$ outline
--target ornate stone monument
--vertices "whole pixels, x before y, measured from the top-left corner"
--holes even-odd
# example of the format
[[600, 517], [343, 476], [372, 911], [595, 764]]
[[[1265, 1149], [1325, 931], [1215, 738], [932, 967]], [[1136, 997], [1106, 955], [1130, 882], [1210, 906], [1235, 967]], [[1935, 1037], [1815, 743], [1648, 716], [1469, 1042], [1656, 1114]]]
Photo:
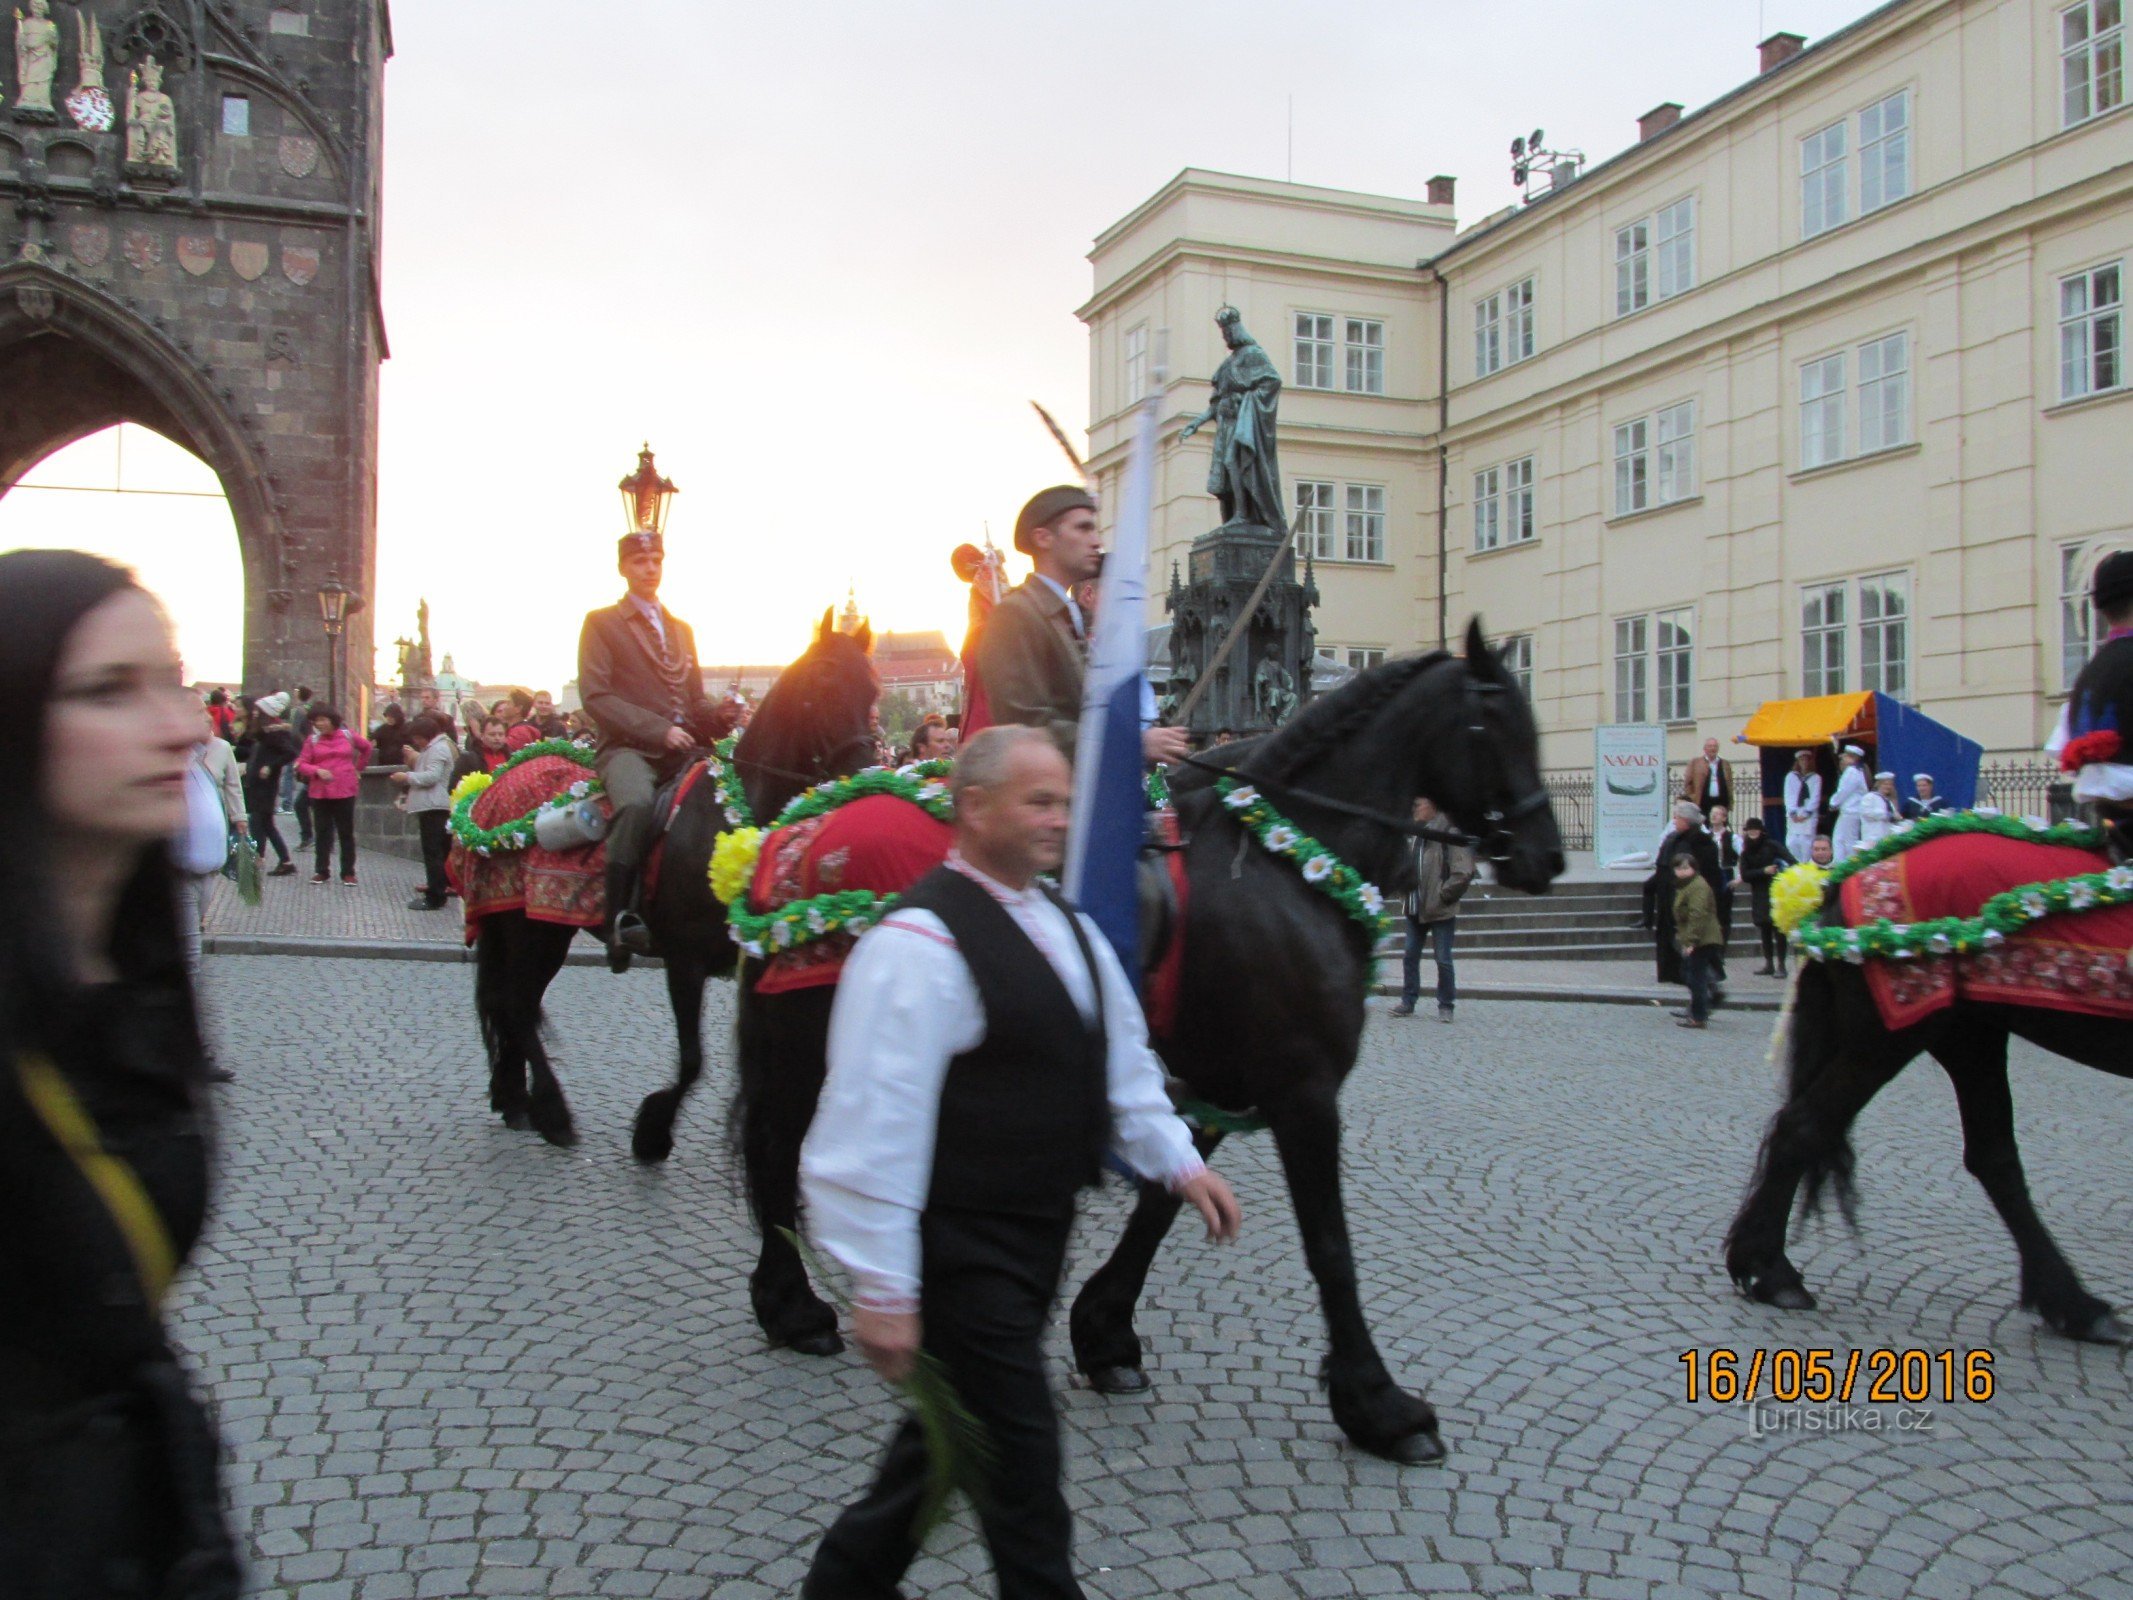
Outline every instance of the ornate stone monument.
[[1190, 705], [1183, 724], [1200, 736], [1230, 728], [1241, 735], [1265, 732], [1286, 720], [1308, 699], [1315, 634], [1309, 615], [1318, 598], [1308, 556], [1299, 581], [1283, 503], [1276, 439], [1281, 379], [1270, 357], [1243, 326], [1238, 310], [1225, 305], [1215, 316], [1230, 353], [1215, 372], [1209, 409], [1182, 430], [1181, 443], [1211, 421], [1215, 426], [1214, 454], [1206, 484], [1222, 510], [1223, 523], [1194, 540], [1183, 576], [1174, 568], [1167, 608], [1172, 618], [1166, 708]]
[[27, 16], [19, 7], [14, 10], [17, 95], [13, 113], [17, 121], [53, 123], [59, 119], [53, 101], [53, 89], [59, 66], [59, 28], [50, 18], [50, 0], [30, 0]]
[[130, 178], [175, 178], [178, 170], [178, 136], [175, 104], [163, 90], [163, 68], [152, 54], [131, 75], [127, 109], [126, 170]]

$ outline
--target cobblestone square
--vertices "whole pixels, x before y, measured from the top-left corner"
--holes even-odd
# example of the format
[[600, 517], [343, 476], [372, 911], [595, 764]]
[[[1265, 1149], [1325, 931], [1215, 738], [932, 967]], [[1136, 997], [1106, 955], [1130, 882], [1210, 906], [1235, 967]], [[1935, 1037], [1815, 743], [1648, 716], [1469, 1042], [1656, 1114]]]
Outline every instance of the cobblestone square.
[[[1070, 1495], [1091, 1596], [1579, 1595], [1596, 1597], [2133, 1595], [2127, 1354], [2064, 1342], [2016, 1307], [2013, 1247], [1961, 1162], [1953, 1095], [1930, 1062], [1913, 1066], [1861, 1119], [1862, 1235], [1824, 1224], [1793, 1250], [1824, 1309], [1788, 1318], [1733, 1295], [1718, 1250], [1775, 1093], [1766, 1018], [1728, 1014], [1694, 1037], [1644, 1008], [1476, 1001], [1452, 1027], [1375, 1015], [1347, 1098], [1347, 1189], [1367, 1307], [1392, 1370], [1438, 1405], [1452, 1455], [1444, 1467], [1402, 1469], [1359, 1454], [1338, 1436], [1315, 1384], [1323, 1331], [1269, 1142], [1232, 1141], [1220, 1158], [1247, 1208], [1244, 1240], [1213, 1253], [1182, 1225], [1158, 1262], [1140, 1318], [1157, 1387], [1150, 1401], [1065, 1394]], [[585, 1139], [564, 1153], [487, 1115], [467, 967], [449, 963], [215, 956], [207, 980], [223, 1058], [239, 1075], [225, 1094], [217, 1215], [178, 1296], [176, 1331], [218, 1396], [256, 1591], [319, 1600], [482, 1596], [790, 1596], [825, 1521], [867, 1478], [894, 1406], [855, 1355], [822, 1362], [764, 1349], [746, 1307], [752, 1236], [721, 1145], [732, 989], [713, 984], [706, 1025], [711, 1065], [667, 1168], [640, 1169], [625, 1148], [634, 1103], [670, 1073], [671, 1032], [660, 975], [566, 968], [550, 995], [555, 1054]], [[1989, 1404], [1928, 1404], [1911, 1430], [1755, 1434], [1741, 1407], [1684, 1401], [1684, 1350], [1989, 1348], [1997, 1387]], [[2123, 1084], [2018, 1047], [2014, 1092], [2037, 1204], [2095, 1293], [2133, 1303], [2133, 1101]], [[981, 1549], [963, 1516], [913, 1571], [908, 1592], [968, 1600], [992, 1593]], [[1089, 1203], [1068, 1288], [1109, 1248], [1127, 1201], [1116, 1188]]]

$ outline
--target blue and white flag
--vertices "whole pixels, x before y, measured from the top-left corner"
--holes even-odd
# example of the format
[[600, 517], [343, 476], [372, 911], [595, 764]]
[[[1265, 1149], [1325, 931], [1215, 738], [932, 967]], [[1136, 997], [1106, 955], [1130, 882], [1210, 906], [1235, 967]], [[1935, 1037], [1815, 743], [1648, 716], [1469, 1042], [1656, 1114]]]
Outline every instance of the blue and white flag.
[[1138, 912], [1136, 868], [1145, 828], [1145, 794], [1141, 740], [1146, 665], [1145, 616], [1159, 385], [1140, 404], [1124, 488], [1100, 582], [1078, 737], [1072, 816], [1063, 881], [1068, 897], [1089, 914], [1115, 950], [1126, 972], [1138, 979]]

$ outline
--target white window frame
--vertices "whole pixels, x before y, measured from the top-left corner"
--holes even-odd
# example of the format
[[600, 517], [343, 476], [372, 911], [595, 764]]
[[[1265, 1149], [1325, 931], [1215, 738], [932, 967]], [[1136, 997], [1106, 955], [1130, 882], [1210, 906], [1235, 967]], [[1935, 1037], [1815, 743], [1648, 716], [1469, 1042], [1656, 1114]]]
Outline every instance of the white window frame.
[[1321, 561], [1338, 560], [1337, 525], [1336, 521], [1339, 497], [1338, 485], [1332, 481], [1300, 479], [1296, 482], [1293, 503], [1296, 509], [1294, 521], [1298, 555]]
[[1615, 517], [1627, 516], [1650, 508], [1650, 418], [1640, 417], [1615, 426], [1613, 431], [1615, 472]]
[[1799, 142], [1801, 213], [1801, 237], [1808, 240], [1849, 222], [1849, 119], [1847, 115], [1802, 137]]
[[1799, 600], [1802, 681], [1801, 692], [1804, 698], [1848, 692], [1849, 583], [1841, 580], [1803, 586]]
[[1384, 665], [1388, 653], [1385, 647], [1342, 647], [1346, 666], [1357, 672], [1366, 671]]
[[1502, 548], [1501, 519], [1502, 513], [1501, 482], [1502, 470], [1500, 466], [1491, 466], [1474, 474], [1473, 496], [1474, 547], [1477, 552], [1487, 552]]
[[1338, 348], [1334, 338], [1336, 317], [1330, 313], [1299, 311], [1293, 314], [1294, 375], [1293, 386], [1300, 389], [1334, 390], [1335, 356]]
[[1534, 311], [1535, 279], [1531, 276], [1500, 288], [1476, 302], [1475, 376], [1484, 377], [1530, 358], [1535, 352]]
[[1488, 376], [1504, 368], [1502, 310], [1503, 293], [1500, 289], [1475, 303], [1475, 374], [1477, 378]]
[[1141, 400], [1148, 392], [1148, 324], [1143, 322], [1127, 330], [1123, 339], [1124, 401], [1129, 407]]
[[1613, 430], [1615, 473], [1614, 517], [1618, 518], [1690, 500], [1696, 496], [1696, 402], [1693, 396], [1616, 425]]
[[1654, 712], [1657, 720], [1668, 724], [1694, 721], [1695, 624], [1694, 607], [1678, 607], [1653, 613], [1652, 624]]
[[2062, 543], [2057, 550], [2059, 565], [2060, 692], [2068, 692], [2095, 649], [2104, 632], [2091, 599], [2092, 584], [2087, 540]]
[[1385, 562], [1386, 492], [1383, 485], [1349, 484], [1345, 487], [1343, 520], [1344, 558], [1348, 562], [1381, 563]]
[[1863, 217], [1909, 196], [1912, 191], [1910, 164], [1912, 124], [1909, 89], [1900, 90], [1860, 110], [1857, 146], [1860, 171], [1859, 214]]
[[2062, 96], [2062, 126], [2070, 128], [2114, 110], [2124, 103], [2124, 0], [2080, 0], [2059, 11]]
[[1654, 259], [1653, 300], [1660, 301], [1670, 299], [1694, 287], [1696, 282], [1695, 259], [1696, 201], [1694, 196], [1687, 196], [1659, 209], [1654, 215], [1652, 229], [1652, 254]]
[[1859, 643], [1860, 689], [1882, 692], [1901, 702], [1910, 700], [1910, 644], [1913, 610], [1911, 577], [1907, 569], [1864, 575], [1855, 580], [1856, 613]]
[[1618, 723], [1644, 723], [1650, 720], [1650, 643], [1651, 627], [1649, 613], [1614, 618], [1614, 721]]
[[1479, 470], [1474, 474], [1474, 549], [1480, 554], [1531, 542], [1538, 536], [1535, 506], [1536, 457], [1528, 455]]
[[1385, 323], [1380, 319], [1346, 316], [1343, 320], [1344, 381], [1346, 392], [1381, 395], [1385, 393]]
[[1840, 350], [1802, 363], [1799, 369], [1800, 470], [1806, 471], [1834, 464], [1846, 458], [1847, 354]]
[[1643, 309], [1651, 303], [1650, 220], [1647, 216], [1618, 228], [1615, 234], [1615, 314], [1619, 317]]
[[1513, 634], [1502, 637], [1497, 644], [1497, 654], [1505, 672], [1519, 688], [1521, 693], [1530, 704], [1533, 698], [1534, 673], [1533, 660], [1534, 637], [1529, 634]]
[[2057, 280], [2057, 309], [2059, 332], [2059, 396], [2061, 403], [2121, 389], [2126, 385], [2124, 333], [2124, 259], [2095, 265]]
[[1861, 457], [1897, 448], [1911, 442], [1911, 383], [1908, 330], [1899, 330], [1859, 345], [1856, 350], [1858, 378], [1858, 450]]

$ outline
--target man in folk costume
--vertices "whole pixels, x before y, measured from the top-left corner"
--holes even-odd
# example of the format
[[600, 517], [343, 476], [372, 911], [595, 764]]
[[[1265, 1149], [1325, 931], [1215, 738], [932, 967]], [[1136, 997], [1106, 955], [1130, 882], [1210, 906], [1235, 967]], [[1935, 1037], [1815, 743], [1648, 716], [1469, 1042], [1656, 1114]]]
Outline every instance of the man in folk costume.
[[1859, 848], [1863, 807], [1869, 792], [1865, 769], [1865, 751], [1857, 745], [1845, 745], [1841, 753], [1841, 772], [1831, 803], [1836, 816], [1832, 836], [1835, 859], [1841, 863]]
[[612, 970], [626, 971], [632, 954], [649, 954], [652, 942], [638, 906], [639, 875], [650, 840], [652, 808], [659, 784], [679, 774], [694, 750], [699, 716], [709, 711], [692, 630], [658, 601], [664, 554], [661, 534], [642, 527], [618, 540], [618, 567], [629, 587], [620, 603], [587, 613], [581, 633], [578, 670], [581, 699], [600, 730], [595, 765], [614, 810], [607, 838], [607, 939]]
[[1803, 749], [1796, 752], [1793, 769], [1785, 775], [1783, 786], [1785, 821], [1785, 849], [1795, 862], [1805, 862], [1817, 832], [1824, 780], [1816, 769], [1812, 750]]
[[[976, 1507], [1004, 1600], [1078, 1600], [1056, 1416], [1042, 1348], [1080, 1189], [1096, 1184], [1106, 1151], [1199, 1209], [1214, 1239], [1234, 1238], [1240, 1217], [1229, 1187], [1201, 1163], [1185, 1125], [1172, 1112], [1132, 983], [1098, 929], [1036, 878], [1063, 860], [1072, 773], [1050, 739], [1026, 728], [988, 728], [961, 751], [953, 774], [956, 850], [856, 946], [839, 985], [829, 1030], [827, 1079], [801, 1155], [801, 1181], [814, 1238], [855, 1277], [854, 1341], [886, 1382], [907, 1380], [922, 1351], [943, 1365], [959, 1399], [986, 1432], [993, 1465]], [[873, 1600], [892, 1595], [917, 1550], [912, 1526], [928, 1485], [928, 1450], [919, 1420], [904, 1419], [870, 1490], [829, 1529], [801, 1591], [805, 1600]]]
[[[978, 641], [976, 663], [989, 715], [994, 723], [1044, 728], [1071, 760], [1080, 723], [1090, 621], [1072, 594], [1076, 586], [1099, 576], [1104, 556], [1095, 500], [1083, 487], [1062, 485], [1039, 492], [1024, 505], [1015, 525], [1014, 546], [1033, 561], [1033, 575], [1001, 598]], [[1188, 752], [1188, 735], [1181, 728], [1148, 728], [1142, 734], [1143, 757], [1151, 761], [1175, 761]]]
[[2126, 741], [2133, 736], [2133, 551], [2115, 551], [2097, 566], [2092, 588], [2092, 601], [2108, 636], [2075, 680], [2047, 750], [2073, 778], [2073, 799], [2094, 806], [2114, 857], [2122, 861], [2133, 857], [2133, 750]]
[[1708, 737], [1703, 743], [1701, 753], [1690, 760], [1685, 771], [1682, 798], [1690, 801], [1708, 814], [1714, 806], [1724, 806], [1730, 814], [1734, 801], [1730, 764], [1721, 757], [1719, 740]]

